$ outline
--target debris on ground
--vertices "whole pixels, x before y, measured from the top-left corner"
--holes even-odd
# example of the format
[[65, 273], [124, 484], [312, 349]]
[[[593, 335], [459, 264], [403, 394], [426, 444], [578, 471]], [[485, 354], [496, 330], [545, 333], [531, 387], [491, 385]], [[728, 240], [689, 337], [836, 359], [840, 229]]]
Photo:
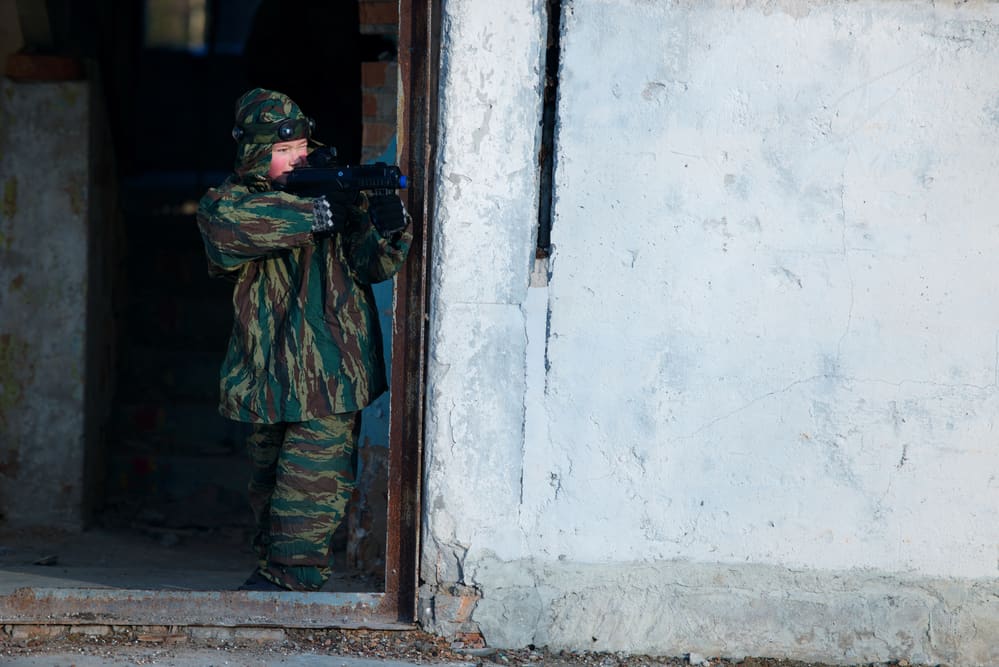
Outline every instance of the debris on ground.
[[[483, 667], [684, 667], [692, 665], [716, 667], [834, 667], [828, 664], [762, 657], [720, 658], [691, 653], [678, 657], [656, 657], [621, 653], [557, 651], [531, 646], [516, 650], [489, 648], [465, 648], [461, 643], [415, 630], [397, 631], [330, 629], [259, 628], [250, 635], [253, 639], [226, 639], [197, 637], [183, 628], [163, 628], [157, 631], [144, 628], [110, 627], [101, 632], [69, 633], [18, 641], [10, 626], [0, 626], [0, 656], [18, 656], [65, 652], [112, 657], [119, 651], [157, 646], [159, 664], [169, 659], [170, 650], [211, 649], [237, 656], [251, 656], [256, 659], [283, 655], [312, 654], [425, 663], [458, 663]], [[866, 663], [852, 667], [929, 667], [902, 660], [888, 663]]]

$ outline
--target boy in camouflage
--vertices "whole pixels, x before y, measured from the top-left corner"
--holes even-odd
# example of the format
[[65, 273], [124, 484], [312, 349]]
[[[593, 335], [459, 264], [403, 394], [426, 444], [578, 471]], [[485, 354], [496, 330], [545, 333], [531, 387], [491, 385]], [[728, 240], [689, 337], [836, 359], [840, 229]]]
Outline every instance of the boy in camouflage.
[[411, 241], [408, 215], [396, 194], [330, 193], [315, 198], [297, 196], [280, 190], [282, 176], [301, 163], [313, 146], [312, 123], [291, 99], [278, 92], [255, 88], [237, 100], [233, 137], [238, 141], [235, 170], [219, 187], [210, 189], [200, 201], [197, 218], [212, 275], [234, 279], [234, 323], [220, 376], [220, 414], [255, 426], [247, 444], [253, 468], [249, 485], [250, 503], [258, 525], [254, 543], [260, 563], [241, 590], [318, 590], [329, 576], [330, 537], [342, 520], [354, 483], [352, 459], [357, 445], [361, 410], [387, 389], [379, 323], [370, 285], [391, 278], [405, 260]]

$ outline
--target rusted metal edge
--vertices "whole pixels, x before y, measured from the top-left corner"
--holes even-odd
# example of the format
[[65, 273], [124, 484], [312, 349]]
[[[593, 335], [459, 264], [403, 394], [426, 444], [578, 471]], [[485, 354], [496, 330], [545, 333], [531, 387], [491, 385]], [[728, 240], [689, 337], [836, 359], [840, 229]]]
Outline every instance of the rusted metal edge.
[[248, 591], [162, 591], [109, 589], [22, 588], [0, 598], [0, 624], [78, 625], [82, 624], [200, 626], [222, 627], [275, 626], [290, 628], [330, 628], [398, 630], [412, 629], [414, 625], [398, 621], [397, 614], [383, 611], [383, 593], [268, 592]]
[[431, 221], [437, 121], [437, 75], [440, 45], [439, 30], [440, 0], [402, 0], [400, 4], [399, 43], [398, 160], [409, 175], [406, 204], [413, 218], [413, 244], [407, 261], [396, 277], [396, 295], [393, 319], [388, 508], [389, 530], [386, 547], [385, 593], [394, 603], [400, 620], [408, 621], [416, 619], [421, 505], [421, 487], [427, 341]]

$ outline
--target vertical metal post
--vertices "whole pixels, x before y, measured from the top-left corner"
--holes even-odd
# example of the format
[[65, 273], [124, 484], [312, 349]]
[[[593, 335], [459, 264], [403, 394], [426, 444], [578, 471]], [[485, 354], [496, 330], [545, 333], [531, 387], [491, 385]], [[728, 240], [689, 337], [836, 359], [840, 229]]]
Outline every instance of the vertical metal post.
[[390, 437], [388, 503], [388, 532], [386, 548], [385, 606], [394, 604], [400, 621], [416, 620], [420, 524], [421, 466], [423, 439], [430, 252], [429, 240], [433, 197], [433, 168], [435, 159], [437, 119], [437, 87], [440, 49], [439, 0], [400, 0], [399, 19], [399, 85], [398, 162], [408, 175], [407, 208], [413, 217], [413, 245], [406, 263], [397, 275], [393, 322], [390, 412]]

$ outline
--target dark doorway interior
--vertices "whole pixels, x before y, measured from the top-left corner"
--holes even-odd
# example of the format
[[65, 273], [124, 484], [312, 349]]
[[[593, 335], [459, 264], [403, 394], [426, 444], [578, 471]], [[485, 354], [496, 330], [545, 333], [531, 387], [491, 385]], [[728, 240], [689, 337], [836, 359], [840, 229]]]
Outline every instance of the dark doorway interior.
[[[216, 413], [217, 372], [231, 325], [230, 283], [209, 279], [193, 214], [200, 195], [226, 177], [235, 151], [230, 135], [233, 102], [244, 90], [257, 85], [285, 91], [318, 121], [318, 139], [337, 148], [342, 160], [352, 163], [381, 159], [394, 152], [395, 62], [398, 19], [392, 1], [318, 2], [303, 0], [147, 0], [120, 4], [109, 1], [65, 4], [65, 14], [51, 13], [66, 50], [91, 58], [97, 65], [114, 142], [123, 230], [116, 242], [114, 402], [107, 430], [107, 458], [91, 528], [80, 537], [34, 532], [24, 534], [20, 543], [7, 538], [0, 562], [18, 576], [13, 585], [89, 585], [172, 590], [230, 590], [239, 584], [255, 565], [248, 541], [251, 519], [245, 497], [248, 468], [242, 445], [249, 428], [223, 419]], [[336, 573], [326, 590], [381, 591], [384, 587], [388, 399], [367, 414], [360, 461], [362, 478], [348, 525], [334, 539]], [[378, 304], [390, 318], [391, 286], [384, 286]]]

